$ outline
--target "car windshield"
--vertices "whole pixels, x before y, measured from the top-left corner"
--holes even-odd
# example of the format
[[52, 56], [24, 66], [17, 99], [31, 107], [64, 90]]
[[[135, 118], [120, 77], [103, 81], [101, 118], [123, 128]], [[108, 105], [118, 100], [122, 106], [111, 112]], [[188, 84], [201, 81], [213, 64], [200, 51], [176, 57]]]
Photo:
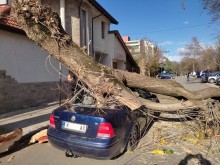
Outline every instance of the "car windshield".
[[74, 96], [69, 100], [68, 101], [69, 104], [79, 104], [90, 105], [94, 105], [95, 103], [95, 99], [90, 95], [89, 94], [89, 93], [85, 91], [85, 88], [81, 88], [80, 90], [76, 91]]
[[[82, 87], [76, 91], [73, 97], [69, 99], [67, 103], [68, 105], [68, 106], [72, 107], [73, 106], [88, 107], [92, 108], [97, 107], [96, 99], [91, 95], [89, 90], [87, 88], [83, 87]], [[103, 106], [101, 107], [103, 108], [114, 109], [120, 107], [124, 107], [124, 105], [120, 104], [121, 103], [115, 101], [111, 101], [111, 99], [108, 99], [108, 102]]]

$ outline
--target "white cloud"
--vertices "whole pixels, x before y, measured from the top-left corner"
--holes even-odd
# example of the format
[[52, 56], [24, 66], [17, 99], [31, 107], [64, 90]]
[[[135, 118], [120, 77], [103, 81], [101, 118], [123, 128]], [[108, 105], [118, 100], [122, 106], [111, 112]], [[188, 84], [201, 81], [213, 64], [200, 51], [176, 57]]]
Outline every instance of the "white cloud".
[[189, 51], [183, 47], [180, 48], [177, 48], [175, 54], [176, 55], [165, 54], [166, 57], [171, 61], [173, 61], [180, 62], [182, 58], [181, 54], [187, 53]]
[[177, 51], [178, 54], [184, 54], [189, 52], [190, 51], [185, 48], [183, 46], [182, 48], [178, 48]]
[[184, 24], [189, 24], [189, 22], [187, 21], [185, 21]]
[[180, 62], [180, 61], [182, 57], [179, 55], [173, 55], [175, 56], [168, 55], [164, 55], [171, 61], [173, 61]]

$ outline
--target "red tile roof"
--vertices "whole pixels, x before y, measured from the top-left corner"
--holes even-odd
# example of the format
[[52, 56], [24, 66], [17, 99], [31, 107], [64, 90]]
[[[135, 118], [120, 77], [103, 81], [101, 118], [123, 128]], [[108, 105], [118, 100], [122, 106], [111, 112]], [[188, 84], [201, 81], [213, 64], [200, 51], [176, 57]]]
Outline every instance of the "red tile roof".
[[5, 12], [10, 12], [10, 8], [12, 8], [8, 5], [3, 5], [5, 6], [0, 6], [0, 14], [7, 13]]
[[11, 19], [9, 18], [3, 18], [1, 19], [0, 20], [0, 24], [8, 26], [16, 29], [20, 29], [21, 30], [20, 26], [15, 22]]
[[21, 29], [17, 23], [13, 21], [10, 17], [6, 17], [9, 16], [11, 7], [8, 5], [3, 5], [5, 6], [0, 6], [0, 15], [2, 15], [2, 18], [0, 18], [0, 25], [4, 25], [12, 28], [18, 29], [22, 30]]
[[130, 37], [128, 36], [123, 36], [122, 38], [124, 42], [129, 41], [130, 41]]

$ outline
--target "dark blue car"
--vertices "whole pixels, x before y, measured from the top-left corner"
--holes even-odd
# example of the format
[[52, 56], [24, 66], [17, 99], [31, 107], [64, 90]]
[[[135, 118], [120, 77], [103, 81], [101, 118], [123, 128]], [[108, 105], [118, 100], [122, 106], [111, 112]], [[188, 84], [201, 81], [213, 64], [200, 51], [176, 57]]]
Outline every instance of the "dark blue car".
[[[63, 105], [54, 110], [50, 116], [50, 125], [48, 129], [48, 137], [51, 144], [56, 147], [66, 151], [66, 155], [74, 157], [82, 156], [94, 158], [99, 159], [111, 159], [119, 155], [128, 150], [134, 150], [136, 147], [140, 139], [146, 132], [149, 127], [152, 123], [153, 119], [152, 115], [160, 115], [157, 113], [152, 113], [148, 117], [145, 111], [140, 110], [132, 111], [127, 107], [124, 106], [106, 107], [100, 109], [95, 107], [94, 105], [83, 105], [82, 103], [74, 104], [70, 102]], [[142, 91], [138, 91], [141, 97], [145, 97], [147, 99], [151, 99], [155, 101], [158, 101], [155, 95]]]
[[163, 79], [174, 79], [174, 75], [170, 73], [159, 73], [158, 76], [158, 78]]
[[203, 72], [200, 78], [201, 78], [201, 82], [203, 83], [207, 83], [208, 82], [208, 78], [212, 73], [210, 71], [206, 70], [207, 71], [203, 71]]

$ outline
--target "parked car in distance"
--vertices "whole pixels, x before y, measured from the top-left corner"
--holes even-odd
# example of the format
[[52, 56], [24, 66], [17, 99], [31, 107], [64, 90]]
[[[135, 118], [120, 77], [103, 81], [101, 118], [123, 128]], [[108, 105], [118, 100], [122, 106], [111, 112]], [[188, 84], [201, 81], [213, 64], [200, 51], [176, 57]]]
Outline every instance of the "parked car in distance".
[[170, 73], [159, 73], [157, 77], [161, 79], [174, 79], [174, 75]]
[[208, 70], [205, 70], [200, 72], [200, 77], [205, 76], [203, 75], [207, 75], [211, 73], [212, 73], [212, 72]]
[[220, 78], [219, 76], [216, 80], [215, 84], [218, 85], [220, 85]]
[[202, 72], [200, 71], [196, 71], [196, 76], [197, 78], [201, 78], [200, 73]]
[[[52, 145], [65, 151], [67, 156], [77, 157], [82, 156], [89, 157], [97, 159], [111, 159], [119, 155], [128, 150], [134, 150], [136, 147], [141, 137], [145, 135], [146, 132], [152, 124], [154, 119], [153, 115], [159, 115], [159, 113], [151, 113], [152, 115], [147, 116], [146, 112], [139, 110], [131, 111], [128, 107], [124, 106], [110, 106], [102, 108], [96, 108], [92, 100], [90, 105], [84, 105], [84, 99], [89, 98], [88, 94], [83, 94], [83, 101], [77, 104], [73, 101], [69, 101], [69, 102], [55, 109], [50, 116], [50, 125], [48, 129], [48, 139]], [[140, 94], [140, 97], [158, 102], [156, 96], [148, 92], [145, 92], [141, 90], [132, 89]]]
[[207, 70], [203, 71], [202, 71], [200, 75], [202, 76], [200, 77], [201, 83], [207, 83], [208, 82], [208, 78], [211, 74], [211, 72]]
[[208, 82], [211, 83], [215, 83], [217, 78], [219, 78], [220, 76], [220, 71], [215, 72], [211, 73], [208, 77]]
[[204, 75], [203, 74], [200, 78], [201, 83], [207, 83], [208, 77], [207, 77]]

